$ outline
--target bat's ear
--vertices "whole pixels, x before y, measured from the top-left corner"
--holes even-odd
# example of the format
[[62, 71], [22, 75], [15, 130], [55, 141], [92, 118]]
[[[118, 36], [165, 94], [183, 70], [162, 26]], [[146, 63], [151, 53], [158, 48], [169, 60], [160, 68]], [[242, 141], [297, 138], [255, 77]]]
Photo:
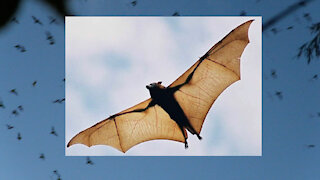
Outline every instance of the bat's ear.
[[159, 81], [158, 84], [161, 84], [162, 82], [163, 81]]

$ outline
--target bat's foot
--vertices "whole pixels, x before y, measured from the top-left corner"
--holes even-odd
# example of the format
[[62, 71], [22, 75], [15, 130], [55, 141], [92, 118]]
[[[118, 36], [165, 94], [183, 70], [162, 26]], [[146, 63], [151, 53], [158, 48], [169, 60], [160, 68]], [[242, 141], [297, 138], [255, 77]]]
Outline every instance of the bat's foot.
[[189, 148], [188, 147], [188, 143], [186, 141], [185, 143], [185, 149]]
[[201, 136], [197, 134], [198, 139], [201, 140], [203, 138]]

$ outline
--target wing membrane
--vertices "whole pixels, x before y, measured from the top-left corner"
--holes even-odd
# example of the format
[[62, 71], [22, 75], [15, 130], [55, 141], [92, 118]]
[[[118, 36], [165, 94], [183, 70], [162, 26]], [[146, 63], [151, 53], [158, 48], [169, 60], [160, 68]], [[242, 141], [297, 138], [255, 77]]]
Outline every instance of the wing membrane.
[[175, 81], [168, 87], [176, 86], [185, 82], [188, 76], [196, 67], [200, 63], [201, 63], [196, 70], [190, 82], [179, 89], [174, 95], [176, 99], [179, 103], [194, 129], [200, 134], [201, 129], [206, 116], [213, 103], [224, 90], [233, 83], [240, 80], [240, 58], [245, 48], [249, 42], [248, 35], [248, 29], [252, 21], [248, 21], [235, 29], [214, 46], [207, 52], [208, 56], [201, 62], [199, 60]]
[[[89, 146], [98, 145], [102, 144], [111, 146], [117, 149], [122, 152], [126, 152], [128, 150], [132, 147], [140, 143], [151, 140], [161, 139], [165, 139], [172, 140], [180, 142], [184, 142], [184, 137], [178, 126], [174, 121], [170, 119], [169, 115], [160, 107], [157, 105], [147, 109], [146, 111], [142, 112], [138, 112], [125, 114], [118, 116], [114, 118], [104, 120], [89, 128], [83, 131], [78, 134], [69, 142], [68, 147], [74, 144], [83, 144]], [[139, 104], [121, 112], [119, 114], [130, 111], [147, 107], [151, 100], [151, 98]]]

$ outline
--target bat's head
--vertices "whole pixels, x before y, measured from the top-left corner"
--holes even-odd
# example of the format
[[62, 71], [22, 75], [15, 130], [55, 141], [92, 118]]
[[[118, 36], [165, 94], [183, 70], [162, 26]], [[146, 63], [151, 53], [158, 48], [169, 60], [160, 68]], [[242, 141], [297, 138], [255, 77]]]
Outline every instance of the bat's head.
[[166, 88], [162, 85], [160, 84], [163, 82], [159, 81], [159, 82], [153, 83], [150, 84], [145, 87], [149, 90], [152, 100], [153, 99], [158, 99], [161, 95], [163, 91], [162, 90]]
[[166, 88], [162, 85], [160, 84], [162, 83], [160, 80], [159, 82], [153, 83], [150, 84], [145, 87], [149, 90], [149, 91], [157, 89], [162, 89]]

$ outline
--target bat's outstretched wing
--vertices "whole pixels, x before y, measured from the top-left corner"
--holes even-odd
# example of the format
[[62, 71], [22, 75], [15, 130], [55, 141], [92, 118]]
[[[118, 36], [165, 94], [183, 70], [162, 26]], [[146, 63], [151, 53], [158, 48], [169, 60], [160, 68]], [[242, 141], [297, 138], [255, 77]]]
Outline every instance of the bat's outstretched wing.
[[[175, 87], [184, 84], [179, 90], [175, 92], [174, 96], [182, 108], [194, 129], [199, 133], [207, 113], [215, 100], [221, 92], [234, 82], [240, 79], [240, 58], [242, 53], [248, 42], [248, 29], [252, 21], [248, 21], [232, 31], [227, 36], [208, 51], [204, 60], [198, 61], [189, 69], [168, 87]], [[185, 142], [184, 137], [179, 127], [159, 105], [150, 106], [151, 98], [141, 103], [100, 122], [93, 126], [81, 132], [71, 139], [67, 146], [75, 144], [83, 144], [89, 146], [98, 145], [102, 144], [111, 146], [123, 152], [125, 152], [133, 146], [146, 141], [158, 139], [166, 139], [181, 142]], [[184, 85], [188, 77], [197, 66], [190, 81]]]
[[125, 152], [132, 147], [140, 143], [151, 140], [160, 139], [175, 140], [173, 141], [183, 142], [185, 141], [182, 133], [175, 121], [171, 120], [169, 116], [161, 107], [157, 105], [150, 107], [146, 110], [141, 112], [125, 113], [133, 111], [138, 109], [142, 109], [146, 108], [151, 101], [151, 98], [145, 101], [119, 113], [110, 118], [104, 120], [85, 130], [81, 132], [71, 139], [67, 146], [70, 146], [74, 144], [83, 144], [88, 146], [99, 145], [108, 145], [113, 147], [117, 149], [122, 152]]
[[203, 61], [199, 60], [175, 81], [168, 87], [174, 87], [183, 84], [196, 67], [198, 68], [195, 70], [191, 80], [180, 88], [174, 95], [194, 129], [195, 129], [199, 135], [206, 116], [213, 103], [217, 98], [228, 86], [237, 81], [240, 80], [240, 58], [245, 48], [249, 42], [248, 35], [248, 29], [253, 20], [251, 20], [244, 23], [233, 30], [219, 42], [215, 45], [206, 53], [206, 57]]

